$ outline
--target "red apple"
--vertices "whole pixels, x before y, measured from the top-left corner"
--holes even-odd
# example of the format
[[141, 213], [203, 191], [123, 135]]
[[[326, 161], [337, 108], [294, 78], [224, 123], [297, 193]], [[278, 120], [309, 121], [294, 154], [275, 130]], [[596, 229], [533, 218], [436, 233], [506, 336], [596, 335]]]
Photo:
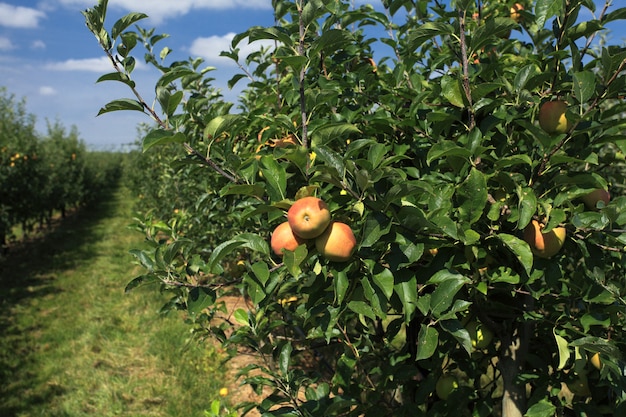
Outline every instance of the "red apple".
[[325, 202], [316, 197], [309, 196], [299, 199], [293, 203], [287, 213], [287, 218], [292, 230], [294, 234], [304, 239], [310, 239], [315, 238], [323, 233], [331, 222], [331, 214]]
[[530, 246], [533, 253], [537, 256], [543, 258], [550, 258], [559, 252], [564, 243], [566, 236], [566, 229], [562, 227], [556, 227], [546, 233], [543, 234], [542, 227], [537, 220], [532, 220], [524, 230], [524, 239]]
[[585, 205], [590, 209], [596, 209], [596, 206], [599, 201], [603, 201], [605, 205], [609, 203], [610, 199], [610, 194], [607, 190], [601, 189], [597, 189], [585, 195], [581, 198]]
[[571, 124], [566, 117], [567, 103], [561, 100], [547, 101], [540, 107], [538, 118], [540, 127], [549, 134], [557, 133], [558, 134], [565, 133], [570, 129]]
[[315, 241], [316, 248], [320, 254], [331, 261], [344, 262], [349, 260], [352, 256], [357, 244], [356, 239], [350, 227], [344, 223], [333, 221], [327, 228]]
[[284, 250], [294, 251], [299, 245], [306, 243], [306, 240], [301, 238], [294, 234], [288, 222], [283, 222], [275, 228], [272, 234], [270, 245], [275, 254], [282, 256]]

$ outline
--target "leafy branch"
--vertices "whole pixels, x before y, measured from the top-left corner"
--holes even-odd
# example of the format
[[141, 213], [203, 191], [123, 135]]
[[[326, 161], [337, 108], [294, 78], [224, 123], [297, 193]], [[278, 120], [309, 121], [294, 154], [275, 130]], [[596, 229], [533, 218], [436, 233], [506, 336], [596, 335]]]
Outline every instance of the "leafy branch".
[[[129, 13], [114, 24], [110, 34], [104, 27], [108, 0], [101, 0], [94, 8], [83, 11], [87, 27], [94, 35], [116, 72], [117, 76], [108, 75], [100, 78], [99, 81], [108, 80], [115, 80], [123, 82], [130, 88], [137, 101], [125, 99], [112, 101], [101, 109], [98, 115], [111, 111], [126, 110], [138, 110], [152, 118], [160, 128], [166, 131], [172, 130], [168, 123], [162, 119], [152, 107], [147, 104], [137, 89], [134, 82], [130, 78], [130, 73], [134, 65], [134, 58], [127, 56], [134, 44], [125, 47], [123, 43], [118, 48], [118, 52], [123, 53], [124, 61], [112, 53], [114, 42], [118, 36], [123, 36], [123, 31], [136, 22], [148, 16], [142, 13]], [[213, 159], [204, 156], [185, 141], [183, 145], [187, 152], [197, 157], [205, 164], [229, 181], [235, 183], [239, 183], [238, 179], [221, 168]], [[130, 70], [126, 69], [126, 62], [133, 63]], [[155, 62], [153, 58], [151, 62]]]

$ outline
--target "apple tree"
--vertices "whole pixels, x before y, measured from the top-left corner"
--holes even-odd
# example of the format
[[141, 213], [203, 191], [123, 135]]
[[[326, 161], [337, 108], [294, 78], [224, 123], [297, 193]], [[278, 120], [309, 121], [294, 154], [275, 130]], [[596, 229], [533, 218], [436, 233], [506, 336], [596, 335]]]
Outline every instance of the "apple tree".
[[[152, 249], [132, 251], [146, 270], [127, 286], [151, 284], [173, 295], [166, 308], [182, 310], [199, 336], [212, 336], [233, 354], [253, 353], [257, 359], [239, 373], [262, 397], [257, 403], [240, 404], [242, 412], [255, 408], [264, 415], [314, 416], [546, 416], [621, 415], [626, 413], [625, 344], [626, 219], [624, 187], [626, 49], [605, 36], [607, 26], [626, 20], [626, 9], [589, 0], [484, 1], [386, 0], [373, 6], [335, 0], [272, 0], [275, 25], [251, 28], [235, 37], [226, 55], [242, 70], [229, 81], [229, 88], [247, 81], [238, 103], [226, 103], [212, 84], [211, 69], [196, 58], [168, 63], [169, 47], [156, 47], [167, 37], [137, 26], [145, 13], [128, 14], [106, 27], [107, 0], [83, 12], [88, 26], [114, 67], [98, 80], [126, 83], [132, 96], [106, 103], [99, 113], [122, 110], [141, 111], [152, 121], [141, 142], [152, 175], [134, 183], [155, 193], [137, 226], [147, 234]], [[334, 220], [349, 225], [357, 240], [357, 248], [348, 261], [330, 260], [308, 241], [278, 256], [270, 250], [269, 239], [295, 200], [312, 195], [324, 200]], [[162, 74], [155, 87], [154, 108], [141, 99], [132, 76], [137, 48], [144, 47], [144, 59]], [[223, 295], [243, 296], [236, 311], [225, 310]], [[250, 55], [241, 56], [243, 41], [263, 45]], [[171, 203], [185, 204], [184, 217]]]

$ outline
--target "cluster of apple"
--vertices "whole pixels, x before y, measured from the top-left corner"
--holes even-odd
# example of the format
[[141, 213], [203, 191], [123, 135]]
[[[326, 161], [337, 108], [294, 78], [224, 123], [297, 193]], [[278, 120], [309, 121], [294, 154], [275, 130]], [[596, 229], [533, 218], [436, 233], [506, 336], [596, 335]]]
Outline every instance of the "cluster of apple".
[[272, 234], [270, 245], [275, 254], [282, 256], [284, 250], [294, 251], [299, 245], [308, 244], [313, 241], [318, 252], [326, 258], [332, 261], [340, 262], [349, 261], [356, 247], [356, 239], [351, 229], [347, 224], [332, 220], [327, 204], [319, 198], [310, 196], [296, 200], [287, 212], [287, 220], [276, 227]]
[[[543, 231], [544, 225], [536, 220], [532, 220], [524, 230], [524, 239], [530, 246], [533, 253], [537, 256], [543, 258], [550, 258], [559, 252], [565, 241], [566, 235], [566, 229], [563, 227], [556, 227], [545, 233]], [[541, 128], [546, 132], [550, 134], [560, 134], [567, 133], [572, 127], [571, 122], [566, 118], [567, 104], [564, 100], [552, 100], [544, 103], [540, 108], [538, 116], [538, 121]], [[610, 200], [610, 195], [609, 191], [602, 189], [596, 189], [580, 198], [588, 209], [596, 209], [598, 201], [608, 204]]]

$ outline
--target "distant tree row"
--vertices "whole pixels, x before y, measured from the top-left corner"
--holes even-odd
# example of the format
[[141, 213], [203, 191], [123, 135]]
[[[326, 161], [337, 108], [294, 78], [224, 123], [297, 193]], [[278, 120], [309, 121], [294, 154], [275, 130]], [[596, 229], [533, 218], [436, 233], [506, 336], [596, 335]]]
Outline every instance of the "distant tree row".
[[117, 155], [100, 152], [89, 152], [80, 138], [77, 130], [74, 126], [68, 131], [60, 121], [48, 122], [46, 134], [37, 133], [35, 126], [36, 117], [27, 111], [25, 101], [17, 99], [4, 88], [0, 88], [0, 244], [4, 245], [11, 236], [16, 225], [20, 225], [25, 233], [33, 230], [34, 226], [48, 224], [55, 212], [65, 216], [67, 209], [94, 201], [105, 186], [112, 183], [119, 175], [121, 158]]

